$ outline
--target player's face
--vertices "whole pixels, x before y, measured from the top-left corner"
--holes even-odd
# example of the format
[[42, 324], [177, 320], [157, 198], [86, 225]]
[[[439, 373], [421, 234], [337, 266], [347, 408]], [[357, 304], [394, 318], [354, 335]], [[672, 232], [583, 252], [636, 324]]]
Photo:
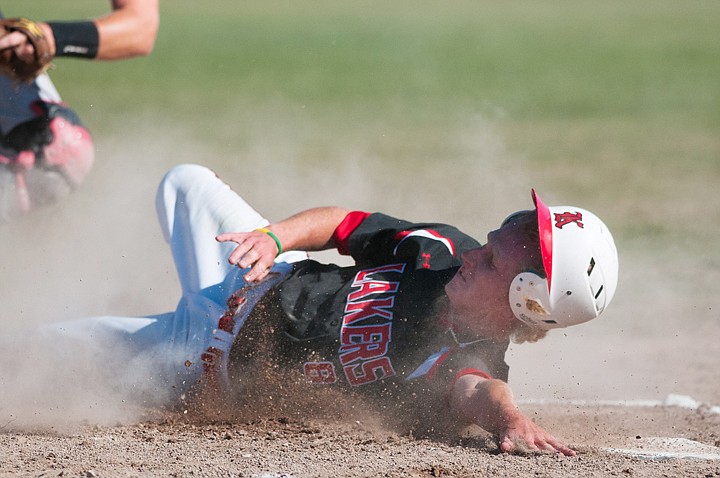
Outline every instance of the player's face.
[[526, 269], [526, 264], [532, 264], [532, 259], [539, 254], [528, 249], [519, 238], [517, 225], [509, 224], [488, 234], [488, 243], [479, 248], [467, 251], [462, 256], [463, 264], [445, 289], [450, 300], [456, 327], [481, 337], [508, 338], [519, 323], [511, 311], [508, 296], [511, 283], [515, 276]]

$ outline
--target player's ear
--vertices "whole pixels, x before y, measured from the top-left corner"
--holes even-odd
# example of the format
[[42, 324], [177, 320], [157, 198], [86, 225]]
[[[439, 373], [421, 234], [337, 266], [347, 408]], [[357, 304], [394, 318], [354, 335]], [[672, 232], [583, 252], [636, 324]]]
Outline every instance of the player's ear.
[[531, 326], [539, 328], [546, 329], [557, 327], [557, 322], [550, 317], [550, 299], [547, 279], [540, 277], [537, 273], [530, 271], [524, 271], [517, 275], [511, 283], [509, 293], [509, 302], [514, 315], [519, 320]]

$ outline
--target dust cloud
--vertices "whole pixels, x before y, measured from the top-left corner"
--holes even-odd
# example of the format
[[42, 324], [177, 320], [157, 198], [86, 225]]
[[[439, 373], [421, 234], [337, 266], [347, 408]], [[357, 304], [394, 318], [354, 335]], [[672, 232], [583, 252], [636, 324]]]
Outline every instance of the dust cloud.
[[[524, 159], [507, 151], [502, 140], [482, 118], [477, 118], [447, 141], [452, 144], [452, 154], [421, 161], [388, 159], [359, 137], [326, 138], [327, 151], [313, 161], [307, 161], [306, 137], [283, 134], [264, 123], [250, 143], [230, 154], [231, 147], [203, 142], [181, 127], [160, 127], [150, 120], [121, 128], [113, 136], [96, 139], [98, 161], [88, 180], [67, 200], [0, 229], [0, 337], [0, 428], [65, 429], [81, 424], [128, 423], [146, 418], [152, 411], [145, 405], [163, 400], [167, 391], [151, 385], [152, 370], [143, 370], [141, 357], [129, 364], [111, 364], [150, 382], [138, 399], [137, 391], [114, 386], [107, 361], [98, 360], [91, 344], [79, 343], [71, 346], [38, 340], [36, 327], [89, 316], [108, 315], [146, 315], [174, 310], [180, 292], [171, 257], [155, 220], [154, 190], [167, 169], [180, 163], [197, 163], [210, 167], [272, 222], [307, 207], [332, 204], [372, 211], [379, 210], [411, 220], [430, 220], [455, 224], [481, 241], [511, 211], [531, 208], [530, 187], [537, 187]], [[621, 291], [634, 280], [632, 269], [648, 267], [625, 257], [618, 296], [603, 320], [578, 332], [560, 332], [540, 343], [510, 350], [511, 384], [522, 398], [567, 397], [608, 398], [647, 395], [669, 391], [672, 387], [656, 379], [662, 375], [644, 356], [643, 371], [630, 360], [631, 340], [642, 334], [629, 332], [627, 316], [648, 315], [640, 301], [647, 303], [655, 296], [649, 291], [636, 300]], [[347, 261], [331, 253], [320, 253], [317, 259]], [[640, 379], [641, 372], [645, 386], [626, 387]], [[321, 126], [307, 135], [322, 136]], [[626, 373], [612, 372], [622, 363]]]
[[131, 360], [115, 358], [115, 354], [99, 350], [91, 344], [80, 342], [45, 331], [2, 337], [2, 367], [0, 371], [0, 430], [51, 431], [61, 433], [73, 433], [82, 425], [122, 425], [155, 418], [159, 412], [152, 406], [161, 402], [168, 394], [167, 388], [156, 387], [156, 372], [146, 365], [140, 355]]

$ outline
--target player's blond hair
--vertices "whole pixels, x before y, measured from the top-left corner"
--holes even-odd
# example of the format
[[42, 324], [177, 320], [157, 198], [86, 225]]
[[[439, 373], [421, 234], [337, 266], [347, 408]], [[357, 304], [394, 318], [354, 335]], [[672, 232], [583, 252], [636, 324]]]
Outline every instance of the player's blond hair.
[[547, 335], [548, 330], [546, 330], [531, 326], [523, 322], [518, 322], [520, 323], [513, 332], [511, 336], [512, 342], [517, 344], [528, 343], [533, 343], [539, 341]]

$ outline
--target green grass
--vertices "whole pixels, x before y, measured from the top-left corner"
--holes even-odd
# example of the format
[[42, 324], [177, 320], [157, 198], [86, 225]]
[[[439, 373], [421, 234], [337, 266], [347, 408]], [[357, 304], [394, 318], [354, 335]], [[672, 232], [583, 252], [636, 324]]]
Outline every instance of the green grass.
[[[518, 2], [508, 6], [490, 2], [454, 2], [448, 6], [424, 1], [411, 6], [388, 6], [383, 2], [363, 2], [350, 6], [333, 2], [257, 2], [207, 1], [199, 9], [196, 2], [177, 0], [163, 3], [161, 32], [153, 58], [96, 67], [79, 67], [76, 60], [58, 60], [57, 83], [80, 83], [86, 95], [112, 91], [116, 106], [157, 100], [169, 105], [178, 97], [188, 97], [193, 106], [220, 100], [228, 94], [254, 99], [281, 94], [292, 100], [332, 109], [355, 103], [380, 108], [390, 100], [414, 109], [426, 106], [443, 110], [501, 108], [514, 118], [535, 120], [609, 117], [648, 118], [679, 115], [684, 119], [720, 124], [720, 99], [716, 80], [720, 74], [720, 35], [716, 27], [720, 9], [714, 2], [602, 2]], [[32, 2], [37, 11], [61, 11], [69, 6], [40, 1]], [[82, 10], [76, 5], [61, 16], [72, 18]], [[87, 2], [87, 12], [99, 13], [97, 2]], [[44, 10], [36, 4], [53, 6]]]
[[[683, 240], [717, 263], [719, 253], [704, 248], [720, 231], [720, 203], [716, 189], [720, 173], [720, 3], [712, 1], [532, 1], [504, 2], [478, 1], [393, 3], [376, 1], [347, 2], [266, 0], [261, 2], [171, 0], [162, 2], [162, 25], [155, 51], [149, 58], [102, 64], [60, 58], [53, 76], [66, 101], [75, 106], [98, 136], [111, 135], [124, 122], [149, 117], [169, 125], [180, 124], [211, 150], [243, 151], [262, 130], [277, 128], [282, 134], [298, 136], [298, 156], [311, 167], [331, 164], [337, 145], [362, 141], [368, 150], [400, 165], [459, 157], [456, 132], [478, 116], [488, 121], [529, 174], [557, 197], [605, 211], [618, 235], [629, 247], [676, 246]], [[4, 14], [46, 18], [76, 18], [102, 14], [106, 5], [96, 1], [54, 2], [44, 0], [4, 6]]]

